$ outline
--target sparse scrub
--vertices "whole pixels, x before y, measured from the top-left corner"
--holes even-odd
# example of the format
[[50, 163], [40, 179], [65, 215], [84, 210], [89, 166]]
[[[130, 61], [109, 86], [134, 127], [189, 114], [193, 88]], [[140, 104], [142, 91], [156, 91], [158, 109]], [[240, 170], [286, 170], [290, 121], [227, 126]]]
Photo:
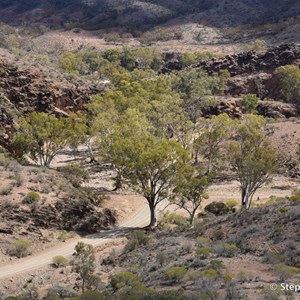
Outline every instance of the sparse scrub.
[[6, 196], [11, 194], [13, 190], [14, 186], [13, 184], [8, 184], [7, 186], [0, 189], [0, 195]]
[[59, 268], [60, 267], [66, 266], [68, 263], [69, 262], [68, 259], [63, 256], [56, 256], [52, 258], [52, 261], [55, 266], [55, 267]]
[[39, 193], [32, 191], [30, 192], [28, 192], [25, 197], [24, 197], [22, 202], [25, 204], [30, 204], [38, 202], [41, 200], [41, 197]]
[[135, 283], [139, 282], [137, 275], [132, 273], [133, 272], [121, 272], [117, 274], [110, 277], [110, 284], [114, 291], [116, 291], [126, 286], [131, 286]]
[[166, 275], [173, 283], [180, 282], [183, 278], [187, 272], [187, 271], [188, 270], [183, 267], [171, 267], [166, 271]]
[[200, 257], [200, 258], [204, 258], [204, 259], [208, 258], [211, 253], [212, 253], [213, 249], [212, 247], [197, 247], [196, 251], [196, 255]]
[[30, 241], [26, 240], [18, 240], [14, 242], [13, 247], [10, 252], [9, 254], [12, 256], [15, 256], [19, 258], [24, 257], [25, 257], [31, 254], [32, 249], [32, 245]]
[[61, 232], [58, 236], [58, 240], [60, 240], [61, 242], [65, 242], [68, 238], [69, 240], [69, 236], [68, 232], [65, 231]]
[[137, 247], [141, 245], [146, 245], [149, 243], [150, 239], [150, 238], [145, 232], [141, 230], [136, 230], [138, 231], [135, 231], [131, 234], [127, 243], [124, 250], [129, 252], [133, 250]]
[[286, 282], [286, 280], [300, 273], [300, 269], [298, 268], [293, 267], [284, 265], [285, 264], [277, 264], [275, 265], [274, 266], [274, 270], [278, 277], [281, 282]]
[[225, 203], [229, 208], [231, 211], [234, 211], [235, 207], [238, 205], [238, 201], [233, 199], [230, 199], [225, 202]]

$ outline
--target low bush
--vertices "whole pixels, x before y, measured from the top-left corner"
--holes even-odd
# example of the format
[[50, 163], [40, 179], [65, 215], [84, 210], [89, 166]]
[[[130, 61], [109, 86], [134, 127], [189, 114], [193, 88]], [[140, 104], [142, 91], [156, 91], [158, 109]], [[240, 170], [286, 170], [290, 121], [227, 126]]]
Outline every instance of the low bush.
[[110, 277], [110, 284], [113, 290], [116, 291], [126, 286], [132, 286], [133, 283], [135, 283], [139, 282], [137, 275], [131, 272], [121, 272], [119, 273], [114, 275]]
[[7, 186], [0, 189], [0, 195], [4, 195], [2, 196], [6, 195], [6, 196], [10, 194], [11, 194], [12, 190], [13, 190], [14, 186], [13, 184], [11, 184], [7, 185]]
[[188, 270], [183, 267], [170, 267], [166, 272], [166, 276], [173, 282], [177, 282], [181, 281], [187, 272], [187, 271]]
[[64, 231], [63, 231], [59, 234], [58, 239], [59, 240], [63, 242], [65, 242], [69, 237], [69, 236], [68, 232]]
[[69, 263], [68, 259], [63, 256], [56, 256], [52, 258], [53, 265], [57, 267], [58, 268], [64, 266], [65, 266]]
[[205, 206], [204, 210], [209, 213], [211, 213], [215, 215], [222, 215], [228, 213], [230, 210], [228, 206], [225, 203], [221, 202], [215, 202], [215, 201]]
[[196, 251], [196, 255], [199, 256], [199, 257], [204, 259], [209, 257], [213, 250], [213, 248], [211, 247], [197, 247]]
[[285, 264], [278, 264], [274, 265], [274, 270], [278, 277], [281, 282], [285, 282], [287, 279], [292, 277], [300, 273], [300, 269], [298, 268], [293, 267], [284, 265]]
[[225, 204], [227, 205], [229, 209], [233, 211], [236, 206], [238, 205], [238, 201], [233, 199], [230, 199], [226, 201]]
[[137, 230], [137, 231], [132, 232], [125, 247], [125, 251], [129, 252], [133, 250], [137, 247], [141, 245], [146, 245], [149, 243], [150, 239], [150, 238], [145, 232], [141, 230]]
[[32, 249], [32, 245], [30, 241], [26, 240], [17, 240], [16, 242], [15, 240], [13, 247], [10, 252], [11, 257], [12, 256], [15, 256], [19, 258], [24, 257], [25, 257], [31, 254]]
[[77, 297], [76, 300], [104, 300], [105, 298], [102, 293], [101, 293], [97, 291], [93, 291], [89, 290], [87, 291], [86, 291], [82, 294]]
[[31, 191], [32, 192], [28, 192], [26, 196], [24, 198], [22, 202], [25, 204], [31, 204], [37, 202], [41, 200], [41, 196], [37, 192]]

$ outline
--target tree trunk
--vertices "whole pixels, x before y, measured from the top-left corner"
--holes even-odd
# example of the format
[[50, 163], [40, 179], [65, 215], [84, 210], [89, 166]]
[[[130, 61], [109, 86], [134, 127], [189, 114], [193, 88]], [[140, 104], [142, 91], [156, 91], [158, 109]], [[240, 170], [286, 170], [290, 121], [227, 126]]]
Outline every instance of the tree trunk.
[[195, 210], [190, 216], [190, 221], [189, 219], [191, 227], [193, 230], [195, 223]]
[[150, 211], [150, 222], [149, 227], [152, 228], [156, 227], [157, 226], [157, 222], [155, 208], [154, 201], [150, 200], [149, 202], [148, 200]]
[[85, 289], [85, 281], [83, 278], [82, 283], [82, 293], [84, 293]]

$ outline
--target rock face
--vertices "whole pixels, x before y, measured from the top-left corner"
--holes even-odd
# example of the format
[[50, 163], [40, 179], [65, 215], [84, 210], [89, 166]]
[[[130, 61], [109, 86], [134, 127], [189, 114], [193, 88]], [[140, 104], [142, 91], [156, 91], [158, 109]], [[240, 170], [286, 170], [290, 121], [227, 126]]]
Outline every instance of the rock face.
[[32, 111], [36, 111], [52, 113], [75, 112], [83, 109], [83, 105], [88, 101], [91, 95], [102, 92], [102, 87], [95, 85], [91, 85], [77, 79], [68, 80], [64, 79], [60, 82], [58, 80], [48, 79], [46, 74], [40, 73], [35, 69], [30, 70], [26, 69], [22, 69], [3, 61], [0, 61], [0, 145], [7, 147], [7, 141], [8, 137], [12, 131], [13, 116], [25, 114]]
[[259, 72], [267, 72], [269, 73], [275, 70], [277, 67], [295, 63], [300, 57], [300, 45], [292, 44], [284, 44], [277, 47], [275, 47], [264, 53], [256, 53], [255, 51], [251, 51], [247, 53], [241, 53], [233, 55], [228, 55], [224, 57], [220, 58], [215, 58], [211, 60], [207, 61], [201, 62], [192, 66], [193, 67], [201, 67], [209, 73], [219, 72], [221, 70], [228, 70], [232, 76], [244, 74], [251, 74]]
[[[110, 210], [105, 208], [103, 209], [97, 209], [91, 204], [81, 200], [66, 200], [57, 202], [55, 205], [45, 205], [34, 207], [30, 210], [18, 207], [11, 207], [11, 209], [2, 209], [1, 217], [7, 221], [17, 223], [15, 224], [23, 223], [32, 228], [56, 229], [65, 230], [72, 230], [80, 232], [91, 233], [97, 232], [101, 229], [107, 229], [116, 224], [116, 219], [114, 213]], [[6, 227], [0, 228], [0, 233], [8, 230]]]

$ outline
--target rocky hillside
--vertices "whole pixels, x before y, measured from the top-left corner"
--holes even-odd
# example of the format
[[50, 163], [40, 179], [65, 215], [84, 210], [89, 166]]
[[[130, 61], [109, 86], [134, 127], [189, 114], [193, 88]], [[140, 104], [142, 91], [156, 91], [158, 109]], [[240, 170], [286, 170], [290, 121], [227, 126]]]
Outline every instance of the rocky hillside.
[[26, 67], [19, 67], [15, 64], [6, 62], [0, 59], [0, 145], [5, 146], [11, 132], [14, 119], [19, 115], [33, 111], [41, 111], [50, 113], [63, 114], [72, 111], [77, 111], [83, 109], [83, 105], [89, 100], [90, 95], [99, 93], [102, 89], [101, 87], [86, 81], [70, 76], [70, 78], [65, 78], [61, 75], [57, 74], [57, 79], [52, 79], [50, 75], [38, 69]]
[[214, 26], [234, 26], [252, 23], [273, 22], [279, 19], [296, 16], [300, 14], [300, 6], [299, 1], [295, 0], [284, 1], [280, 0], [269, 1], [261, 0], [252, 1], [250, 0], [237, 0], [231, 1], [219, 0], [215, 1], [207, 0], [190, 0], [186, 1], [180, 0], [173, 1], [167, 0], [70, 0], [66, 1], [46, 0], [41, 1], [33, 0], [21, 2], [16, 0], [3, 0], [0, 5], [0, 13], [2, 21], [8, 21], [16, 24], [25, 20], [30, 22], [45, 23], [55, 26], [60, 25], [64, 22], [76, 22], [86, 27], [95, 29], [112, 27], [122, 25], [130, 26], [141, 25], [145, 28], [158, 24], [163, 23], [168, 20], [186, 16], [189, 21], [199, 21]]

